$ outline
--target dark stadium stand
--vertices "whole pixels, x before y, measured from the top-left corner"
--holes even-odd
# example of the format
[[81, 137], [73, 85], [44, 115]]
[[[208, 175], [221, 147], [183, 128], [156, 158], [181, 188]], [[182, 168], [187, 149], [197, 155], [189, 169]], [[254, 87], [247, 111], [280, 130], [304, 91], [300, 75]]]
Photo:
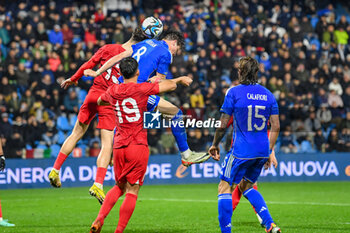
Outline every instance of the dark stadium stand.
[[[229, 0], [215, 5], [213, 1], [185, 1], [159, 1], [143, 0], [134, 5], [134, 1], [99, 1], [105, 5], [95, 5], [95, 1], [56, 1], [32, 0], [32, 1], [0, 1], [0, 114], [0, 134], [7, 158], [40, 158], [57, 156], [60, 147], [74, 125], [80, 107], [92, 82], [91, 78], [85, 76], [77, 86], [65, 91], [59, 87], [59, 83], [70, 76], [103, 45], [109, 43], [122, 43], [130, 37], [133, 28], [147, 16], [153, 15], [162, 19], [165, 29], [172, 26], [183, 32], [186, 39], [185, 52], [174, 58], [169, 78], [187, 74], [195, 79], [190, 88], [182, 88], [164, 97], [182, 108], [184, 113], [199, 119], [217, 118], [226, 90], [237, 83], [237, 70], [239, 57], [250, 56], [260, 61], [259, 82], [270, 90], [277, 98], [280, 109], [281, 131], [276, 150], [286, 153], [301, 153], [350, 151], [350, 20], [349, 5], [327, 1], [295, 1], [299, 4], [289, 5], [274, 1], [241, 1]], [[177, 150], [174, 140], [169, 131], [149, 130], [149, 143], [152, 154], [174, 154]], [[97, 156], [100, 144], [99, 133], [95, 120], [86, 135], [73, 153], [74, 157]], [[205, 150], [212, 141], [214, 129], [189, 129], [188, 136], [190, 147], [197, 151]], [[230, 136], [226, 141], [230, 145]]]

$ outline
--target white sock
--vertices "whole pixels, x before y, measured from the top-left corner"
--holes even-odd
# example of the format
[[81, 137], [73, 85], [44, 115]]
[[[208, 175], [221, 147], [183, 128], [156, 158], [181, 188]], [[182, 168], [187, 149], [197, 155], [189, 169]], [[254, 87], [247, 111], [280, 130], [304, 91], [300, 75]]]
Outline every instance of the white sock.
[[2, 219], [4, 218], [0, 217], [0, 221], [4, 220]]
[[263, 221], [259, 215], [260, 214], [256, 214], [257, 217], [260, 224], [262, 224]]
[[98, 183], [94, 182], [95, 185], [99, 188], [103, 190], [103, 184]]
[[181, 152], [181, 156], [183, 159], [187, 159], [190, 155], [191, 154], [191, 150], [189, 149], [185, 150], [187, 151]]

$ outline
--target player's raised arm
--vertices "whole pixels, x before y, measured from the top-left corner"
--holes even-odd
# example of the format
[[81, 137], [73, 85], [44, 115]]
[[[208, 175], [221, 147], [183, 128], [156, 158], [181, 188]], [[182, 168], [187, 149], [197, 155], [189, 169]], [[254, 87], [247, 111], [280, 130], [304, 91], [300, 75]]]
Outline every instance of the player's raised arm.
[[147, 80], [150, 81], [148, 82], [155, 83], [160, 82], [164, 80], [166, 80], [166, 75], [162, 74], [157, 72], [155, 76], [154, 76]]
[[175, 90], [177, 87], [177, 83], [172, 80], [165, 80], [159, 83], [159, 93], [169, 92]]
[[106, 48], [102, 47], [86, 62], [81, 66], [80, 67], [72, 77], [67, 79], [61, 83], [61, 88], [67, 89], [69, 86], [73, 85], [77, 85], [78, 80], [84, 75], [84, 70], [91, 69], [93, 68], [101, 62], [101, 59], [103, 56], [105, 49]]
[[84, 71], [84, 75], [94, 77], [96, 77], [104, 72], [115, 65], [117, 63], [124, 58], [131, 56], [133, 51], [131, 47], [123, 52], [111, 58], [101, 67], [96, 71], [94, 71], [90, 69], [88, 69]]

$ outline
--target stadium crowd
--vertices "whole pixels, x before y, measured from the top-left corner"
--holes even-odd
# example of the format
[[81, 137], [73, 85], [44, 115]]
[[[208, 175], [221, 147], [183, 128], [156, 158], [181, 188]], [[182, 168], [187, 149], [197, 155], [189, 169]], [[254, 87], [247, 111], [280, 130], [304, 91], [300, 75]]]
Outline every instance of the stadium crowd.
[[[230, 86], [237, 84], [237, 70], [239, 57], [250, 56], [260, 61], [259, 82], [270, 90], [277, 98], [280, 109], [281, 132], [276, 149], [284, 153], [350, 151], [350, 19], [349, 8], [340, 4], [332, 4], [328, 1], [305, 1], [292, 5], [290, 1], [242, 1], [230, 0], [217, 3], [210, 1], [158, 1], [144, 0], [136, 1], [106, 0], [102, 6], [91, 1], [50, 1], [35, 0], [2, 2], [0, 6], [0, 81], [0, 131], [7, 158], [23, 157], [24, 151], [34, 148], [50, 149], [50, 156], [56, 156], [61, 145], [75, 123], [78, 111], [93, 80], [85, 76], [78, 86], [65, 91], [59, 87], [59, 83], [68, 78], [103, 45], [109, 43], [123, 43], [129, 38], [134, 28], [147, 16], [153, 15], [162, 19], [165, 29], [172, 26], [183, 32], [187, 41], [181, 56], [174, 57], [170, 76], [190, 75], [195, 80], [190, 88], [182, 88], [164, 97], [181, 108], [186, 115], [199, 119], [220, 118], [219, 112], [225, 93]], [[149, 131], [149, 143], [152, 153], [177, 153], [177, 148], [170, 129]], [[191, 149], [198, 151], [205, 150], [212, 140], [214, 129], [188, 129], [188, 138]], [[87, 134], [78, 145], [86, 156], [95, 156], [100, 146], [100, 137], [94, 121]], [[231, 142], [228, 135], [226, 149]]]

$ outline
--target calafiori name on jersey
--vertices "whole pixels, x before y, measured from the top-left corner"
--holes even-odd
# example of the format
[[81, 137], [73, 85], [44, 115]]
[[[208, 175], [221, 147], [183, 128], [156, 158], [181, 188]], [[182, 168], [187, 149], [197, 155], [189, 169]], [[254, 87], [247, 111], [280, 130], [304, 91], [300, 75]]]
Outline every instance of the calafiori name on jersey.
[[267, 101], [267, 95], [259, 94], [255, 94], [247, 93], [247, 99], [254, 100], [258, 100]]

